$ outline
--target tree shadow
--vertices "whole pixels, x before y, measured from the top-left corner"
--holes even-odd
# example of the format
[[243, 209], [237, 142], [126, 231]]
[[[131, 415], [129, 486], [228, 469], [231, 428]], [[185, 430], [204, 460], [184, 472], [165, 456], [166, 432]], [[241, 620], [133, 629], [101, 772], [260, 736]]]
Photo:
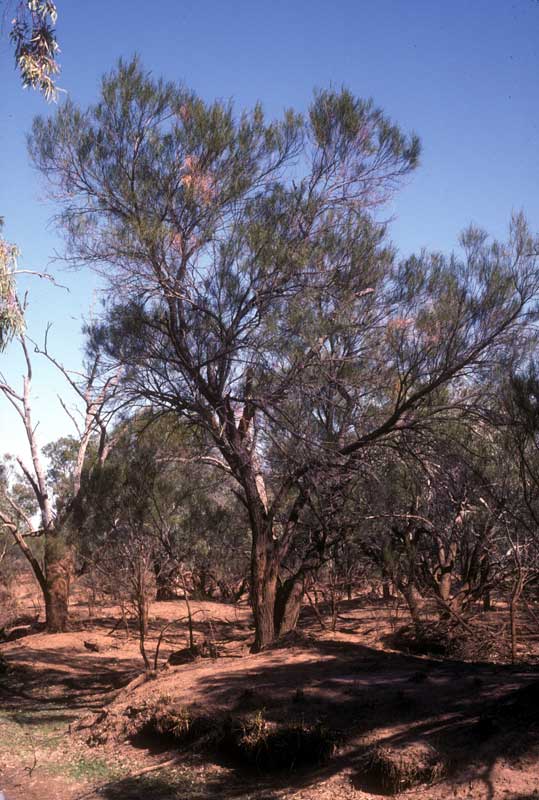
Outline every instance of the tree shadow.
[[[161, 777], [148, 775], [139, 777], [127, 778], [109, 783], [104, 787], [100, 789], [98, 796], [110, 800], [149, 800], [150, 797], [156, 800], [178, 800], [178, 789], [180, 788], [175, 781], [171, 781]], [[189, 795], [182, 795], [188, 800]]]
[[[488, 785], [493, 768], [502, 755], [507, 759], [523, 757], [535, 743], [539, 729], [538, 704], [531, 701], [539, 689], [538, 670], [481, 663], [445, 661], [373, 650], [367, 646], [324, 640], [313, 643], [309, 654], [302, 653], [300, 660], [294, 658], [294, 652], [275, 651], [263, 661], [252, 660], [245, 670], [237, 672], [218, 671], [201, 677], [197, 689], [203, 693], [207, 708], [230, 707], [233, 696], [240, 700], [247, 686], [259, 694], [265, 719], [276, 723], [296, 718], [312, 724], [319, 722], [339, 731], [343, 744], [329, 763], [318, 769], [298, 771], [274, 778], [281, 790], [287, 787], [303, 788], [347, 770], [356, 789], [369, 791], [371, 777], [366, 774], [364, 757], [368, 747], [375, 741], [385, 747], [401, 748], [419, 741], [433, 745], [455, 784], [465, 772], [467, 780], [480, 779]], [[533, 712], [521, 722], [521, 713], [527, 705]], [[301, 690], [302, 703], [296, 704], [297, 688]], [[489, 715], [494, 715], [495, 721], [489, 729]]]
[[[479, 779], [493, 792], [491, 775], [499, 758], [518, 759], [527, 754], [537, 740], [539, 725], [538, 669], [444, 660], [403, 653], [381, 651], [359, 643], [300, 636], [293, 647], [287, 641], [257, 656], [206, 662], [200, 671], [195, 663], [187, 682], [198, 697], [201, 714], [246, 711], [246, 700], [272, 724], [297, 721], [311, 726], [320, 723], [339, 733], [340, 745], [332, 760], [318, 767], [305, 767], [268, 774], [234, 763], [221, 752], [205, 753], [204, 758], [223, 768], [206, 777], [199, 787], [183, 777], [144, 775], [111, 782], [95, 795], [109, 800], [191, 798], [210, 796], [236, 798], [285, 796], [287, 791], [309, 787], [344, 772], [356, 788], [367, 791], [370, 784], [363, 765], [366, 749], [374, 742], [396, 749], [421, 740], [430, 743], [441, 755], [455, 785], [464, 780]], [[113, 656], [95, 656], [70, 648], [37, 648], [30, 638], [24, 648], [24, 661], [0, 679], [3, 709], [25, 715], [25, 723], [33, 725], [72, 720], [69, 712], [101, 706], [109, 691], [123, 686], [142, 671], [139, 658], [119, 661]], [[49, 695], [42, 690], [53, 687], [56, 691]], [[267, 794], [255, 794], [257, 785]]]
[[70, 648], [42, 648], [32, 647], [30, 641], [23, 651], [24, 661], [17, 661], [15, 656], [7, 658], [8, 672], [0, 677], [0, 691], [2, 695], [2, 706], [6, 708], [12, 706], [20, 708], [22, 700], [31, 705], [38, 703], [42, 706], [59, 706], [65, 708], [89, 708], [102, 704], [104, 695], [127, 684], [130, 680], [141, 672], [141, 665], [138, 659], [124, 659], [120, 662], [113, 656], [96, 659]]
[[230, 780], [213, 780], [204, 775], [195, 774], [195, 780], [165, 769], [161, 775], [145, 775], [129, 777], [112, 782], [101, 788], [96, 796], [108, 800], [200, 800], [211, 797], [250, 800], [278, 800], [280, 795], [260, 776], [251, 780], [245, 780], [239, 785]]

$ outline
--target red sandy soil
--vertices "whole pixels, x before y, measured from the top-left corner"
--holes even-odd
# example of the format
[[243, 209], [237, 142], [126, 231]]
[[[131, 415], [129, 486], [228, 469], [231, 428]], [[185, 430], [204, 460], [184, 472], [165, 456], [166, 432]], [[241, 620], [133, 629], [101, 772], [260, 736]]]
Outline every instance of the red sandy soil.
[[[11, 672], [0, 680], [0, 785], [9, 800], [190, 800], [211, 798], [323, 800], [376, 798], [376, 789], [370, 786], [363, 769], [365, 748], [375, 743], [396, 746], [420, 741], [433, 744], [450, 767], [450, 776], [432, 787], [419, 786], [399, 796], [415, 800], [461, 798], [523, 800], [539, 797], [539, 745], [528, 730], [502, 729], [485, 738], [478, 720], [514, 691], [538, 679], [534, 665], [471, 664], [398, 653], [388, 643], [388, 634], [408, 620], [382, 605], [362, 598], [343, 603], [336, 631], [323, 630], [307, 608], [300, 635], [282, 647], [252, 656], [247, 650], [252, 637], [249, 607], [194, 601], [196, 634], [216, 641], [222, 656], [215, 660], [203, 660], [177, 667], [163, 667], [169, 654], [187, 645], [185, 602], [153, 603], [148, 655], [153, 659], [159, 635], [169, 622], [160, 648], [158, 677], [124, 693], [116, 691], [141, 673], [142, 663], [135, 631], [116, 626], [119, 609], [100, 605], [89, 619], [87, 605], [74, 605], [72, 631], [62, 634], [30, 633], [0, 646]], [[74, 730], [77, 720], [89, 725], [103, 707], [120, 716], [126, 707], [164, 697], [206, 716], [232, 711], [241, 704], [247, 688], [269, 720], [322, 721], [340, 732], [340, 744], [334, 757], [324, 766], [270, 774], [246, 769], [207, 754], [161, 751], [112, 738], [100, 747], [88, 746], [84, 729]], [[98, 652], [89, 651], [84, 642], [97, 645]]]

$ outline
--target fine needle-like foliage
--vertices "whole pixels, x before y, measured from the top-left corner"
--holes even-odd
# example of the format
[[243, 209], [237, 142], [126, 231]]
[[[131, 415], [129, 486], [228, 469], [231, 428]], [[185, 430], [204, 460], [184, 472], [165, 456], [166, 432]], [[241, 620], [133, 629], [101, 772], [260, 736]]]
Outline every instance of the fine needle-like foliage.
[[112, 360], [123, 364], [123, 387], [129, 399], [171, 411], [194, 423], [212, 446], [214, 463], [236, 482], [237, 492], [247, 511], [252, 536], [251, 593], [256, 629], [255, 650], [296, 625], [307, 576], [323, 562], [334, 539], [336, 513], [347, 506], [350, 489], [368, 478], [370, 455], [382, 447], [400, 447], [407, 436], [419, 434], [444, 415], [468, 415], [483, 402], [495, 372], [529, 342], [538, 297], [537, 245], [521, 215], [513, 219], [508, 242], [493, 242], [481, 231], [472, 228], [463, 235], [460, 252], [447, 256], [424, 253], [399, 263], [377, 211], [419, 163], [418, 137], [405, 135], [372, 101], [359, 99], [346, 90], [317, 91], [307, 115], [288, 110], [279, 121], [267, 121], [260, 105], [237, 115], [227, 102], [208, 103], [183, 86], [151, 78], [135, 58], [104, 77], [99, 102], [83, 110], [69, 100], [51, 118], [35, 120], [30, 151], [60, 205], [59, 221], [73, 263], [94, 265], [111, 283], [109, 313], [93, 334]]

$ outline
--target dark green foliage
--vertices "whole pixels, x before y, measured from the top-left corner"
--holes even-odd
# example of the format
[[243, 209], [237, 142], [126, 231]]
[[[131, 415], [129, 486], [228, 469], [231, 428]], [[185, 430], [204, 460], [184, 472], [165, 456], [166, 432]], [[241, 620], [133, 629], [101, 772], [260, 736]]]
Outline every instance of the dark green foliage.
[[79, 561], [91, 570], [97, 570], [98, 584], [102, 586], [105, 575], [112, 577], [116, 592], [129, 583], [134, 566], [132, 560], [137, 550], [152, 573], [151, 583], [157, 590], [157, 599], [170, 599], [184, 591], [184, 577], [192, 593], [220, 595], [224, 600], [246, 573], [248, 548], [247, 523], [226, 479], [221, 479], [200, 461], [202, 444], [194, 431], [179, 422], [175, 415], [153, 417], [151, 413], [142, 413], [120, 424], [113, 435], [114, 445], [106, 462], [86, 476], [84, 497], [78, 509], [76, 545]]

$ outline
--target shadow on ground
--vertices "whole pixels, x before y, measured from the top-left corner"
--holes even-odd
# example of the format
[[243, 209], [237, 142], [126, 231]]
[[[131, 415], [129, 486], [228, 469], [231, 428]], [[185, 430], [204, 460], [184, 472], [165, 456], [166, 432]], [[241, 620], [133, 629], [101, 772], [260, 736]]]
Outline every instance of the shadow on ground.
[[[308, 788], [345, 772], [355, 788], [368, 792], [373, 788], [364, 769], [366, 747], [374, 744], [397, 749], [421, 741], [436, 748], [454, 783], [480, 779], [493, 798], [493, 770], [500, 759], [517, 764], [536, 757], [539, 738], [539, 670], [531, 668], [442, 660], [379, 650], [360, 644], [322, 638], [299, 641], [296, 647], [275, 649], [257, 658], [245, 659], [245, 666], [232, 671], [230, 659], [215, 662], [213, 670], [194, 675], [197, 695], [204, 698], [202, 711], [210, 715], [215, 708], [245, 709], [246, 701], [270, 723], [287, 721], [325, 725], [339, 733], [342, 742], [332, 760], [318, 768], [289, 770], [271, 775], [245, 769], [216, 753], [209, 754], [217, 768], [204, 775], [189, 766], [188, 757], [179, 754], [177, 769], [113, 781], [95, 792], [95, 800], [195, 800], [212, 797], [273, 800], [289, 792]], [[25, 662], [0, 679], [2, 709], [31, 725], [73, 720], [70, 714], [101, 705], [107, 692], [122, 686], [141, 671], [139, 660], [122, 660], [121, 667], [115, 657], [101, 654], [98, 660], [69, 648], [37, 648], [29, 636], [23, 653]], [[537, 794], [508, 796], [513, 800], [532, 800]], [[222, 630], [223, 638], [228, 629], [226, 621]], [[362, 625], [371, 624], [362, 616]]]
[[256, 781], [238, 786], [231, 785], [230, 781], [199, 781], [172, 777], [152, 776], [148, 775], [138, 777], [128, 778], [111, 783], [101, 789], [95, 797], [105, 800], [206, 800], [210, 798], [234, 798], [244, 800], [277, 800], [280, 796], [271, 787], [265, 788], [262, 781]]
[[[539, 675], [538, 670], [480, 663], [451, 662], [378, 651], [361, 645], [320, 640], [311, 643], [312, 660], [288, 664], [285, 659], [273, 663], [256, 665], [242, 673], [219, 673], [203, 678], [203, 694], [208, 708], [230, 704], [230, 696], [243, 697], [247, 686], [260, 696], [264, 715], [268, 720], [278, 722], [284, 718], [323, 723], [341, 733], [343, 743], [336, 756], [320, 770], [295, 772], [293, 781], [286, 780], [296, 788], [310, 786], [346, 769], [355, 788], [370, 792], [373, 785], [363, 769], [367, 742], [398, 749], [420, 741], [432, 745], [440, 755], [447, 771], [456, 783], [464, 773], [467, 780], [480, 779], [488, 786], [497, 759], [518, 763], [528, 756], [536, 758], [539, 738]], [[299, 689], [301, 701], [297, 702]]]

